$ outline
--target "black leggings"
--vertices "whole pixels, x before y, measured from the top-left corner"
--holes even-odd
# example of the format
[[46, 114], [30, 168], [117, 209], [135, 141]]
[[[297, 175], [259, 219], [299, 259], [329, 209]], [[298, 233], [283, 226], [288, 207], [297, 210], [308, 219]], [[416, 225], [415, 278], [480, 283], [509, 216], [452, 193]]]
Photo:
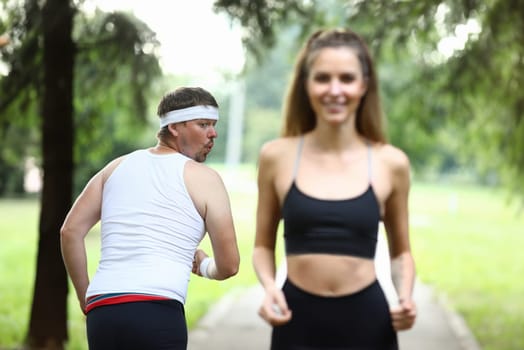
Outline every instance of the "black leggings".
[[163, 300], [161, 301], [144, 301], [124, 303], [97, 307], [88, 312], [86, 321], [89, 350], [161, 350], [187, 350], [187, 328], [183, 304], [173, 300]]
[[281, 326], [273, 327], [271, 345], [271, 350], [318, 350], [322, 349], [353, 350], [398, 350], [397, 335], [393, 328], [388, 304], [382, 289], [378, 281], [353, 294], [336, 297], [325, 297], [312, 294], [299, 288], [290, 281], [286, 279], [283, 289], [289, 307], [292, 312], [292, 318], [290, 322]]

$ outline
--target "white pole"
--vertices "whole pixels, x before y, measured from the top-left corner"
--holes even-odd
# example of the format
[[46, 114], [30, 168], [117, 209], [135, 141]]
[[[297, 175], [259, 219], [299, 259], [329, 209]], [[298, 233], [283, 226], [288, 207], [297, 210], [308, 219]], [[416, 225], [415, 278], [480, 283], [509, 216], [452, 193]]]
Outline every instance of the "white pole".
[[231, 90], [229, 115], [228, 126], [228, 133], [226, 143], [226, 149], [225, 162], [228, 167], [232, 167], [236, 166], [240, 163], [242, 152], [243, 121], [244, 117], [245, 89], [245, 81], [240, 77], [239, 80], [235, 81]]

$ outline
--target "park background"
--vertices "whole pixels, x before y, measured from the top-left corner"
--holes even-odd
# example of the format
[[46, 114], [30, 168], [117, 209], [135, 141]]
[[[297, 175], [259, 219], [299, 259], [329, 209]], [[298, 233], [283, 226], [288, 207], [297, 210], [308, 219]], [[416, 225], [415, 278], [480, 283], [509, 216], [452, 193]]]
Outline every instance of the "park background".
[[[64, 270], [59, 250], [59, 228], [74, 198], [93, 174], [108, 161], [136, 148], [154, 146], [157, 127], [156, 106], [162, 94], [181, 85], [201, 85], [217, 96], [221, 112], [216, 145], [207, 163], [222, 174], [231, 196], [242, 256], [240, 275], [222, 283], [192, 278], [186, 308], [190, 328], [222, 295], [257, 283], [251, 267], [256, 192], [255, 180], [257, 155], [262, 143], [280, 135], [282, 102], [296, 52], [304, 37], [319, 27], [353, 27], [367, 39], [378, 69], [389, 140], [409, 155], [413, 169], [410, 201], [411, 237], [419, 278], [430, 285], [462, 315], [483, 349], [524, 349], [524, 281], [524, 262], [522, 254], [524, 224], [522, 183], [524, 179], [524, 95], [520, 92], [524, 81], [524, 0], [454, 1], [423, 0], [419, 1], [222, 1], [174, 2], [148, 1], [149, 12], [121, 5], [97, 8], [91, 1], [27, 1], [0, 0], [0, 277], [0, 348], [86, 349], [83, 318]], [[88, 237], [90, 269], [95, 270], [98, 256], [98, 227]], [[182, 43], [165, 51], [170, 36], [184, 38]], [[168, 22], [168, 35], [155, 25]], [[208, 26], [219, 17], [221, 30]], [[175, 60], [188, 56], [187, 63]]]

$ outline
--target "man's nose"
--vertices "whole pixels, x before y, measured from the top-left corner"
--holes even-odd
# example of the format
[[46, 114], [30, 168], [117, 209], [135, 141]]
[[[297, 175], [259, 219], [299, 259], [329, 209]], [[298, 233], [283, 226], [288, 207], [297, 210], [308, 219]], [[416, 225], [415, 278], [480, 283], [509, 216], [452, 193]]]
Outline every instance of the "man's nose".
[[217, 138], [218, 136], [218, 134], [215, 126], [212, 126], [210, 129], [209, 136], [207, 137], [212, 138]]

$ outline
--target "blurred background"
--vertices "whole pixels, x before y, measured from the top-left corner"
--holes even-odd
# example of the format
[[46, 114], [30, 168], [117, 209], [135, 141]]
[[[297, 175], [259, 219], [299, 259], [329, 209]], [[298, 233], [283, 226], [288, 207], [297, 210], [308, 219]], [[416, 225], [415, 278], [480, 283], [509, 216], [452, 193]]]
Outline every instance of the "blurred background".
[[[219, 137], [207, 163], [221, 172], [230, 191], [243, 254], [242, 273], [233, 281], [209, 288], [200, 297], [195, 290], [204, 281], [192, 280], [190, 293], [197, 294], [187, 305], [190, 327], [200, 318], [212, 303], [230, 290], [257, 283], [250, 265], [256, 191], [254, 180], [258, 151], [263, 143], [280, 135], [282, 103], [297, 50], [312, 30], [328, 27], [349, 27], [366, 37], [377, 66], [389, 141], [406, 152], [412, 163], [411, 236], [420, 279], [436, 288], [463, 315], [483, 349], [524, 349], [523, 259], [519, 248], [524, 245], [524, 117], [524, 0], [351, 0], [274, 0], [121, 1], [115, 0], [0, 0], [0, 277], [0, 348], [85, 349], [84, 323], [61, 261], [58, 231], [70, 206], [89, 178], [111, 159], [138, 148], [154, 146], [158, 127], [156, 108], [163, 94], [180, 86], [202, 86], [214, 94], [220, 105]], [[94, 229], [90, 263], [96, 269], [98, 235]]]

